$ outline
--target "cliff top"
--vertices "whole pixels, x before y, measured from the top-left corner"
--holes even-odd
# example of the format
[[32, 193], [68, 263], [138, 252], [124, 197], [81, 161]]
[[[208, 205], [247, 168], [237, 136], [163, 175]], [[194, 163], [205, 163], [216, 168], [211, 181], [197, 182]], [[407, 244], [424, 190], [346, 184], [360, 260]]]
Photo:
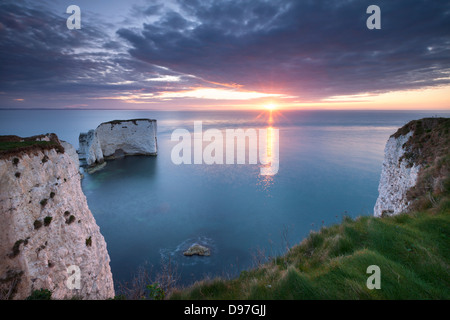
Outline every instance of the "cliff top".
[[0, 159], [8, 158], [11, 156], [16, 155], [20, 156], [21, 154], [25, 153], [29, 154], [38, 151], [54, 149], [60, 153], [64, 153], [64, 148], [61, 143], [56, 134], [52, 133], [50, 134], [46, 134], [29, 137], [21, 137], [13, 135], [0, 136]]
[[398, 138], [399, 136], [408, 134], [412, 130], [413, 134], [403, 146], [405, 153], [401, 160], [406, 159], [412, 167], [413, 164], [419, 165], [426, 164], [424, 165], [430, 164], [437, 158], [450, 154], [450, 118], [424, 118], [419, 120], [415, 120], [410, 122], [398, 130], [392, 137]]
[[144, 121], [153, 122], [157, 120], [145, 118], [140, 118], [138, 119], [120, 120], [114, 120], [106, 122], [101, 123], [100, 125], [109, 124], [115, 125], [119, 125], [123, 123], [124, 122], [133, 122], [134, 125], [137, 125], [137, 121]]

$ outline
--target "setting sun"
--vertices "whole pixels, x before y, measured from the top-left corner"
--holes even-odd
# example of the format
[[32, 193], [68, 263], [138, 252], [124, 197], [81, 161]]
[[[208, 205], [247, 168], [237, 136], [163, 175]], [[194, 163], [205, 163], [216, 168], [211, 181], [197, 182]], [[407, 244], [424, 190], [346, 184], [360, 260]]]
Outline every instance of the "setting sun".
[[278, 107], [274, 104], [268, 104], [264, 106], [266, 109], [271, 111], [276, 109]]

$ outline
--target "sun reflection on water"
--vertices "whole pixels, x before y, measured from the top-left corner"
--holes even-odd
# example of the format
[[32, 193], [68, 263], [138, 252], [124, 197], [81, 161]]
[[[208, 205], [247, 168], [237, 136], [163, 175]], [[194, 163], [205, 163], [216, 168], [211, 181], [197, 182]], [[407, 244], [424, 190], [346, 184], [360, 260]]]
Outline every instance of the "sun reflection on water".
[[265, 128], [266, 134], [265, 138], [260, 136], [261, 141], [259, 147], [261, 148], [265, 147], [265, 152], [260, 152], [261, 169], [258, 177], [257, 186], [261, 187], [262, 190], [267, 193], [267, 197], [272, 197], [271, 190], [273, 186], [275, 181], [274, 177], [278, 173], [279, 163], [279, 134], [278, 129], [274, 128], [273, 124], [274, 120], [273, 113], [275, 108], [267, 108], [268, 117], [265, 115], [267, 118], [267, 127]]

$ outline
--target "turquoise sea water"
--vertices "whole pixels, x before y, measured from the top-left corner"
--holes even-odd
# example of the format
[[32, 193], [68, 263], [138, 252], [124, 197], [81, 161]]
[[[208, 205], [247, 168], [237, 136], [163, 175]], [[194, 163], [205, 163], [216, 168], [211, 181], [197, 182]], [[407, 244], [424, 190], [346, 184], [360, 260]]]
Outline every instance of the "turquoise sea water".
[[[94, 128], [102, 122], [118, 119], [149, 118], [158, 119], [158, 157], [129, 157], [108, 162], [106, 168], [91, 175], [86, 174], [82, 186], [90, 208], [107, 242], [113, 276], [116, 282], [129, 280], [140, 265], [153, 266], [153, 273], [157, 272], [162, 259], [169, 259], [178, 266], [181, 281], [184, 285], [203, 277], [216, 275], [235, 276], [241, 270], [251, 267], [258, 251], [270, 256], [282, 254], [286, 247], [298, 243], [312, 230], [341, 221], [343, 215], [371, 215], [378, 194], [377, 190], [386, 141], [399, 127], [411, 120], [429, 116], [450, 116], [450, 112], [338, 111], [293, 111], [274, 114], [272, 123], [268, 122], [267, 114], [259, 112], [199, 112], [47, 110], [0, 110], [0, 135], [12, 134], [27, 136], [51, 132], [78, 147], [78, 134]], [[173, 130], [183, 128], [193, 133], [195, 121], [202, 121], [204, 129], [265, 129], [269, 127], [279, 130], [279, 170], [275, 176], [260, 176], [260, 165], [175, 165], [171, 160], [171, 150], [177, 143], [170, 140]], [[186, 257], [181, 253], [194, 243], [200, 243], [211, 247], [211, 257]]]

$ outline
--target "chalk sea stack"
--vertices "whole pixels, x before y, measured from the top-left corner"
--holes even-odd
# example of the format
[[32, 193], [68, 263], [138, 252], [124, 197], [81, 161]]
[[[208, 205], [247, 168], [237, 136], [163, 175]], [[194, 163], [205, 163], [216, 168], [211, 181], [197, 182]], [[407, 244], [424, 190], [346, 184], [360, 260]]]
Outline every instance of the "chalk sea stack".
[[88, 167], [102, 164], [105, 160], [119, 158], [124, 156], [139, 155], [146, 155], [157, 156], [157, 121], [150, 119], [132, 119], [130, 120], [116, 120], [102, 123], [97, 128], [86, 133], [81, 133], [79, 137], [79, 148], [78, 152], [80, 160], [85, 161]]

